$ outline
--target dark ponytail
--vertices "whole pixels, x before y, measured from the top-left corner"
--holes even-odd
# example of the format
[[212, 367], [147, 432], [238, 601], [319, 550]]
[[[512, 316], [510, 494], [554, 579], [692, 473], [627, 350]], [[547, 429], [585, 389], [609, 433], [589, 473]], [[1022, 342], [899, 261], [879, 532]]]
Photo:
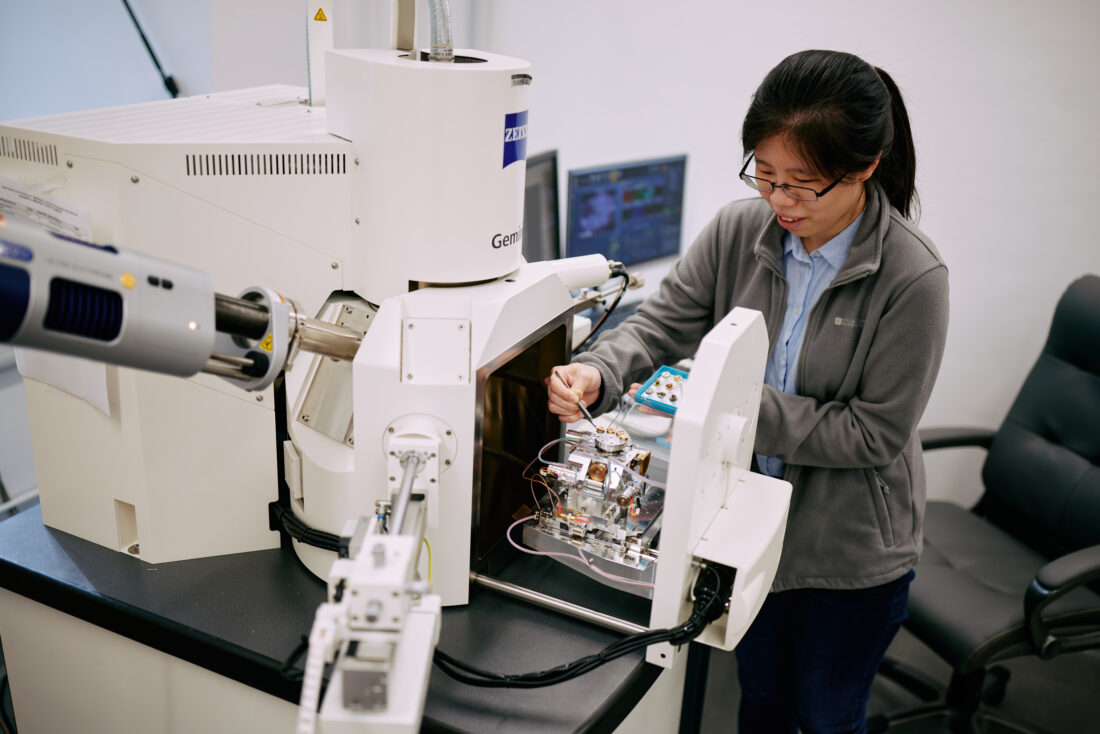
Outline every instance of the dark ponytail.
[[908, 116], [899, 90], [889, 75], [850, 53], [810, 50], [791, 55], [769, 72], [754, 95], [742, 127], [742, 140], [746, 156], [767, 138], [781, 134], [787, 137], [807, 163], [826, 179], [865, 170], [881, 155], [880, 161], [872, 178], [880, 183], [893, 207], [908, 218], [914, 210], [916, 200], [915, 181], [915, 151]]
[[893, 127], [892, 139], [888, 149], [883, 151], [882, 159], [875, 175], [891, 203], [904, 216], [909, 217], [912, 209], [914, 214], [918, 205], [915, 187], [916, 162], [915, 149], [908, 115], [899, 89], [889, 74], [876, 66], [875, 70], [889, 92], [891, 99], [891, 115]]

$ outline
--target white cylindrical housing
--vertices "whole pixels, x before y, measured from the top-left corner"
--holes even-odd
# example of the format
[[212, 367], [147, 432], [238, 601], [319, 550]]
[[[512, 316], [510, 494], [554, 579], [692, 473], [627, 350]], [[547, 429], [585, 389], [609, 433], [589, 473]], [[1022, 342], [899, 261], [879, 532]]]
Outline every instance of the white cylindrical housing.
[[336, 50], [326, 56], [329, 132], [352, 141], [358, 165], [353, 165], [353, 253], [344, 284], [374, 304], [409, 290], [410, 281], [448, 284], [477, 282], [500, 277], [519, 268], [521, 261], [529, 76], [528, 62], [477, 51], [459, 50], [451, 64], [410, 60], [405, 52], [394, 50]]
[[568, 289], [572, 290], [588, 287], [597, 287], [604, 284], [610, 278], [610, 268], [607, 260], [603, 255], [593, 254], [551, 261], [547, 264], [556, 272]]

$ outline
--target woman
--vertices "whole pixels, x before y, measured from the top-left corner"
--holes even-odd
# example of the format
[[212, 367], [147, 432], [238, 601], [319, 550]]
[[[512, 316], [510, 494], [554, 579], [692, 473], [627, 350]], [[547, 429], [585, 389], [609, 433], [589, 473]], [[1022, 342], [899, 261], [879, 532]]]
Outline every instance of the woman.
[[763, 312], [771, 344], [756, 434], [756, 470], [788, 480], [794, 488], [782, 556], [772, 590], [736, 652], [742, 692], [739, 732], [861, 732], [874, 673], [905, 616], [908, 588], [921, 546], [925, 482], [916, 428], [930, 394], [943, 354], [948, 312], [947, 271], [936, 249], [908, 218], [915, 202], [915, 156], [907, 113], [896, 85], [883, 71], [848, 53], [808, 50], [788, 57], [769, 73], [755, 93], [741, 130], [746, 162], [740, 177], [761, 196], [728, 204], [713, 219], [638, 313], [602, 337], [572, 364], [558, 368], [574, 391], [557, 380], [547, 382], [550, 410], [566, 421], [579, 420], [577, 398], [601, 412], [617, 404], [626, 385], [694, 352], [705, 333], [736, 305]]

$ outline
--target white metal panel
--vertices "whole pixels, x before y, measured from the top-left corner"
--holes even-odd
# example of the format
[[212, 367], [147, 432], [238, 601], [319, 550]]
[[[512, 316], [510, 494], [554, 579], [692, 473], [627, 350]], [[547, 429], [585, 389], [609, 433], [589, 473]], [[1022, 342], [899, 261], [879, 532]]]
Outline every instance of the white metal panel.
[[[735, 567], [737, 584], [752, 579], [761, 580], [739, 590], [752, 597], [740, 603], [755, 612], [770, 587], [778, 562], [791, 486], [784, 482], [769, 482], [779, 502], [764, 501], [745, 490], [759, 486], [757, 480], [748, 478], [769, 339], [761, 313], [736, 307], [705, 336], [698, 350], [673, 422], [668, 481], [660, 544], [660, 552], [650, 625], [654, 628], [671, 628], [686, 620], [691, 610], [689, 588], [695, 578], [693, 560], [706, 530], [722, 515], [721, 525], [737, 529], [757, 522], [770, 533], [707, 534], [711, 557], [742, 559], [750, 564], [748, 568]], [[647, 648], [647, 660], [668, 668], [678, 653], [667, 642]], [[719, 630], [709, 631], [701, 641], [733, 647], [740, 635], [730, 642], [725, 635], [726, 620], [719, 620]], [[729, 627], [735, 632], [740, 628], [744, 615], [740, 613]], [[714, 553], [714, 543], [722, 543], [722, 553]], [[784, 522], [776, 522], [779, 511]]]
[[243, 734], [267, 734], [293, 731], [298, 706], [5, 590], [0, 590], [0, 634], [3, 638], [5, 660], [10, 676], [13, 705], [21, 733], [50, 734], [57, 732], [171, 734], [182, 732], [231, 732]]
[[424, 384], [464, 384], [470, 381], [470, 321], [466, 319], [424, 318], [409, 318], [404, 320], [402, 327], [401, 380], [405, 382]]

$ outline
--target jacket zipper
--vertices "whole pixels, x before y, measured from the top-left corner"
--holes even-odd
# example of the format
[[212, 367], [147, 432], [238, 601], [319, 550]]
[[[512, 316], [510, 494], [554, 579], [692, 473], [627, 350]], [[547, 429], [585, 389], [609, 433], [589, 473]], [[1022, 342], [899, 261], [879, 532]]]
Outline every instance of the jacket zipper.
[[770, 361], [770, 356], [775, 348], [779, 333], [782, 327], [782, 317], [785, 311], [786, 296], [789, 285], [781, 270], [776, 268], [772, 262], [758, 254], [754, 254], [755, 260], [771, 271], [781, 282], [778, 300], [773, 297], [769, 306], [770, 310], [769, 319], [771, 323], [779, 325], [774, 329], [768, 329], [769, 335], [769, 346], [766, 359]]
[[878, 471], [873, 469], [873, 474], [876, 481], [880, 500], [882, 500], [886, 527], [881, 529], [884, 535], [883, 538], [885, 544], [892, 547], [896, 541], [893, 530], [893, 519], [891, 514], [889, 501], [890, 489], [886, 482], [881, 476]]
[[[812, 308], [808, 318], [807, 327], [803, 342], [803, 348], [806, 344], [805, 337], [819, 332], [819, 326], [816, 320], [819, 316], [822, 302], [826, 293], [841, 286], [850, 284], [866, 278], [874, 272], [873, 270], [866, 270], [845, 280], [831, 283], [825, 289]], [[797, 368], [797, 383], [801, 388], [805, 383], [805, 359], [800, 358]]]

